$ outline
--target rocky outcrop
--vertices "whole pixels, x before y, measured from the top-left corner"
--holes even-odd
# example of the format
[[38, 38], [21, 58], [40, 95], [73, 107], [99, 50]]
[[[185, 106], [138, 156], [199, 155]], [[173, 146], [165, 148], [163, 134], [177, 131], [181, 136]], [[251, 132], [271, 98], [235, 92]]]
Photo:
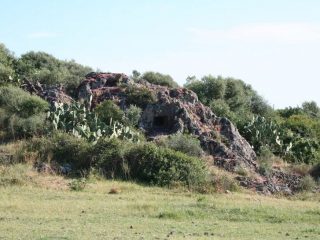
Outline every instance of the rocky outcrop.
[[239, 133], [232, 123], [227, 118], [219, 118], [207, 107], [198, 101], [196, 94], [189, 90], [184, 88], [174, 89], [169, 89], [165, 87], [157, 86], [151, 86], [151, 88], [157, 95], [158, 101], [154, 104], [149, 104], [143, 112], [140, 125], [150, 136], [156, 136], [160, 134], [170, 134], [180, 132], [187, 132], [192, 134], [198, 136], [204, 150], [210, 153], [215, 158], [213, 163], [231, 171], [240, 164], [252, 169], [256, 168], [255, 160], [256, 156], [250, 145]]
[[135, 83], [126, 76], [122, 74], [102, 73], [91, 73], [86, 76], [86, 80], [82, 82], [78, 88], [78, 95], [79, 99], [87, 99], [90, 103], [90, 108], [94, 107], [99, 103], [108, 99], [117, 102], [122, 108], [126, 108], [126, 96], [125, 91], [127, 87], [146, 88], [156, 96], [156, 102], [151, 104], [147, 104], [143, 111], [140, 123], [140, 127], [151, 139], [161, 135], [166, 135], [181, 132], [188, 132], [198, 137], [204, 149], [214, 157], [214, 162], [212, 163], [231, 171], [240, 165], [249, 169], [256, 170], [256, 156], [250, 145], [239, 133], [233, 124], [227, 119], [218, 117], [207, 107], [202, 104], [195, 93], [190, 90], [183, 88], [170, 88], [143, 82]]
[[[238, 176], [237, 179], [242, 186], [266, 194], [281, 192], [286, 194], [290, 194], [296, 191], [301, 180], [301, 176], [287, 173], [280, 171], [273, 171], [267, 176], [259, 174], [255, 153], [249, 144], [240, 134], [235, 126], [226, 118], [221, 118], [217, 116], [207, 107], [202, 104], [195, 93], [185, 88], [172, 88], [151, 84], [145, 81], [134, 82], [128, 76], [118, 73], [92, 73], [88, 74], [83, 82], [77, 88], [78, 100], [86, 102], [88, 108], [94, 108], [100, 103], [106, 100], [112, 100], [124, 110], [130, 105], [128, 94], [133, 89], [142, 89], [147, 91], [154, 96], [155, 100], [141, 105], [143, 109], [139, 125], [149, 139], [157, 139], [164, 135], [186, 132], [198, 137], [204, 150], [212, 156], [211, 164], [215, 165], [235, 173], [240, 169], [244, 169], [249, 173], [248, 176]], [[39, 96], [52, 103], [56, 102], [70, 103], [74, 100], [66, 94], [62, 86], [44, 86], [38, 83], [34, 84], [28, 81], [25, 81], [23, 88], [31, 93]], [[314, 174], [318, 176], [320, 170], [316, 170]]]
[[59, 85], [50, 86], [48, 85], [43, 85], [38, 82], [34, 83], [30, 81], [25, 79], [22, 85], [22, 88], [30, 93], [38, 96], [44, 99], [50, 103], [53, 104], [54, 102], [63, 103], [69, 103], [73, 102], [73, 100], [70, 96], [65, 93], [65, 90], [63, 86]]
[[103, 101], [108, 99], [119, 103], [120, 99], [124, 99], [123, 92], [124, 88], [118, 86], [122, 83], [125, 84], [129, 84], [130, 80], [125, 74], [117, 73], [98, 73], [92, 72], [86, 75], [86, 79], [81, 83], [77, 89], [78, 95], [79, 100], [86, 100], [91, 108], [94, 108], [98, 104]]

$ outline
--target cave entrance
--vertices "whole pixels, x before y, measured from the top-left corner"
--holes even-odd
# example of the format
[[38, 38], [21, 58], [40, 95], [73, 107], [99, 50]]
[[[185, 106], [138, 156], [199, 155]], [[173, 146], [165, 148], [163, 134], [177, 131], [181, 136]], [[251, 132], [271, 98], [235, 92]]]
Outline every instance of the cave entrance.
[[161, 133], [170, 132], [172, 127], [172, 120], [171, 122], [169, 116], [155, 116], [153, 119], [153, 130], [156, 132]]
[[169, 120], [168, 116], [156, 116], [155, 118], [154, 116], [153, 123], [153, 127], [158, 130], [162, 129], [164, 130], [168, 128], [169, 126]]

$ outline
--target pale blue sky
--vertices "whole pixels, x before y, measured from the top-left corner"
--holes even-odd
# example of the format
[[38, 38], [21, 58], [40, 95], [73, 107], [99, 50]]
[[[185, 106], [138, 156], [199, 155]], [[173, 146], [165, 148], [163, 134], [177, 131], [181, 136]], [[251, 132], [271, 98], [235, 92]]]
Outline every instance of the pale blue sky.
[[153, 70], [169, 74], [182, 85], [188, 75], [195, 75], [199, 78], [206, 74], [229, 76], [241, 79], [250, 84], [275, 107], [296, 106], [306, 100], [315, 100], [320, 105], [320, 68], [319, 64], [320, 52], [320, 0], [314, 0], [161, 0], [116, 0], [112, 1], [94, 0], [87, 1], [81, 0], [0, 0], [1, 11], [0, 20], [0, 40], [18, 56], [31, 50], [48, 52], [61, 59], [74, 59], [80, 63], [106, 71], [130, 73], [134, 69], [141, 71]]

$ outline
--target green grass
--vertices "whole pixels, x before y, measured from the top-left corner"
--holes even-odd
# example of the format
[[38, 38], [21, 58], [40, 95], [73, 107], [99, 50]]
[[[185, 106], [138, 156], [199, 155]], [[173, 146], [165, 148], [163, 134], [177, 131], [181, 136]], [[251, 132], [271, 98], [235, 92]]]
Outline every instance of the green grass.
[[[113, 181], [99, 181], [88, 183], [83, 191], [69, 191], [66, 181], [60, 177], [30, 174], [27, 174], [32, 184], [8, 184], [0, 187], [0, 239], [251, 239], [320, 239], [320, 195], [313, 195], [313, 201], [291, 200], [280, 198], [274, 198], [244, 193], [218, 194], [205, 195], [190, 193], [176, 189], [171, 190], [162, 188], [141, 186], [133, 183]], [[120, 192], [117, 194], [108, 194], [111, 188], [116, 188]]]

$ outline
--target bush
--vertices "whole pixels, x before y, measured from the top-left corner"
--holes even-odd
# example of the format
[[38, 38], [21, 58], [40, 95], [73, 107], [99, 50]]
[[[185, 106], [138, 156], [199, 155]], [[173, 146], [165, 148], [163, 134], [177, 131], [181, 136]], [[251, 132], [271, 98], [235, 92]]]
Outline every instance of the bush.
[[91, 145], [86, 141], [80, 138], [77, 138], [69, 134], [65, 133], [55, 132], [52, 137], [47, 137], [35, 138], [31, 140], [27, 147], [27, 152], [37, 152], [39, 161], [44, 162], [55, 162], [61, 165], [71, 164], [71, 170], [80, 171], [90, 168], [91, 164]]
[[21, 79], [26, 78], [33, 82], [38, 81], [43, 84], [65, 84], [68, 94], [74, 95], [74, 91], [79, 84], [87, 73], [92, 72], [92, 68], [78, 64], [74, 61], [65, 61], [57, 59], [51, 55], [43, 52], [34, 52], [32, 51], [25, 54], [23, 54], [17, 62], [15, 68], [16, 72]]
[[315, 164], [319, 163], [320, 159], [320, 143], [318, 139], [313, 138], [295, 137], [293, 140], [292, 144], [292, 148], [290, 150], [289, 154], [287, 154], [286, 159], [289, 161], [297, 163]]
[[[152, 144], [140, 144], [136, 145], [116, 139], [101, 139], [93, 146], [82, 139], [76, 138], [71, 135], [64, 133], [56, 133], [50, 137], [35, 138], [30, 141], [25, 148], [25, 153], [30, 154], [37, 155], [37, 162], [46, 162], [55, 166], [56, 162], [60, 166], [69, 164], [73, 173], [81, 173], [93, 167], [103, 173], [105, 177], [119, 178], [124, 179], [133, 179], [141, 182], [163, 186], [173, 186], [177, 184], [189, 187], [189, 188], [196, 189], [206, 184], [206, 178], [207, 170], [203, 161], [199, 158], [191, 157], [179, 152], [166, 148], [160, 148]], [[78, 188], [78, 182], [74, 184], [74, 188]]]
[[144, 73], [141, 78], [149, 82], [150, 83], [158, 85], [166, 86], [174, 88], [179, 87], [179, 86], [173, 79], [170, 75], [167, 75], [156, 72], [149, 71]]
[[200, 142], [197, 138], [190, 135], [182, 134], [176, 134], [170, 136], [163, 141], [163, 144], [167, 147], [176, 151], [182, 152], [188, 155], [193, 156], [199, 157], [203, 155], [203, 151], [200, 145]]
[[128, 172], [129, 170], [126, 164], [124, 155], [126, 151], [131, 145], [127, 142], [123, 142], [117, 139], [100, 139], [97, 143], [93, 148], [92, 153], [93, 157], [93, 161], [92, 165], [96, 168], [100, 170], [105, 177], [114, 178], [114, 177], [119, 178], [128, 178]]
[[224, 100], [220, 99], [215, 99], [217, 100], [212, 100], [210, 103], [210, 107], [213, 112], [218, 116], [222, 117], [226, 117], [230, 119], [232, 118], [232, 113], [229, 106]]
[[198, 96], [200, 101], [206, 105], [210, 105], [213, 111], [218, 115], [227, 117], [237, 123], [237, 119], [247, 118], [246, 115], [251, 116], [254, 114], [266, 117], [272, 113], [272, 109], [263, 98], [256, 93], [251, 87], [252, 86], [246, 84], [241, 80], [231, 78], [215, 77], [208, 75], [199, 80], [193, 77], [189, 78], [185, 87], [195, 92]]
[[316, 183], [313, 178], [309, 175], [308, 175], [304, 177], [303, 177], [300, 182], [298, 188], [299, 191], [309, 191], [313, 190], [316, 186]]
[[120, 107], [116, 105], [113, 101], [109, 100], [106, 100], [100, 104], [95, 108], [95, 112], [97, 113], [100, 120], [107, 124], [109, 124], [112, 118], [112, 121], [116, 121], [123, 122], [124, 114], [124, 113], [120, 108]]
[[0, 85], [2, 85], [10, 83], [14, 83], [13, 80], [13, 78], [15, 74], [13, 67], [16, 60], [15, 59], [13, 53], [10, 52], [4, 45], [0, 43]]
[[0, 88], [0, 107], [6, 109], [9, 113], [18, 115], [23, 118], [27, 118], [33, 115], [45, 112], [49, 108], [49, 104], [45, 101], [39, 97], [31, 95], [27, 92], [19, 88], [11, 86], [4, 86]]
[[130, 171], [130, 176], [139, 181], [164, 186], [169, 186], [175, 183], [181, 183], [189, 187], [197, 186], [204, 182], [206, 178], [206, 167], [202, 160], [194, 157], [190, 157], [180, 152], [178, 152], [165, 148], [159, 148], [152, 144], [141, 144], [130, 149], [126, 155], [126, 157]]
[[141, 115], [142, 109], [134, 105], [130, 105], [128, 109], [125, 112], [126, 120], [127, 124], [131, 126], [136, 127], [138, 126]]
[[79, 178], [81, 179], [76, 179], [72, 180], [69, 184], [70, 189], [73, 191], [81, 191], [85, 189], [87, 183], [85, 178]]
[[13, 115], [8, 119], [7, 123], [8, 125], [6, 138], [12, 139], [21, 138], [30, 138], [30, 137], [43, 135], [46, 131], [45, 123], [46, 117], [47, 116], [43, 113], [26, 118], [20, 118], [14, 115]]
[[126, 89], [127, 99], [127, 104], [131, 105], [135, 105], [143, 109], [149, 104], [152, 104], [156, 102], [156, 97], [148, 88], [144, 87], [139, 88], [137, 87], [130, 87]]
[[49, 107], [48, 103], [37, 96], [33, 96], [19, 88], [11, 86], [6, 86], [4, 87], [0, 87], [0, 130], [3, 131], [2, 138], [6, 140], [34, 136], [43, 134], [46, 130], [45, 125], [45, 118], [46, 120], [45, 112]]
[[258, 170], [262, 175], [267, 176], [271, 173], [272, 169], [273, 160], [274, 156], [273, 154], [268, 147], [264, 146], [260, 148], [258, 160], [259, 166]]

